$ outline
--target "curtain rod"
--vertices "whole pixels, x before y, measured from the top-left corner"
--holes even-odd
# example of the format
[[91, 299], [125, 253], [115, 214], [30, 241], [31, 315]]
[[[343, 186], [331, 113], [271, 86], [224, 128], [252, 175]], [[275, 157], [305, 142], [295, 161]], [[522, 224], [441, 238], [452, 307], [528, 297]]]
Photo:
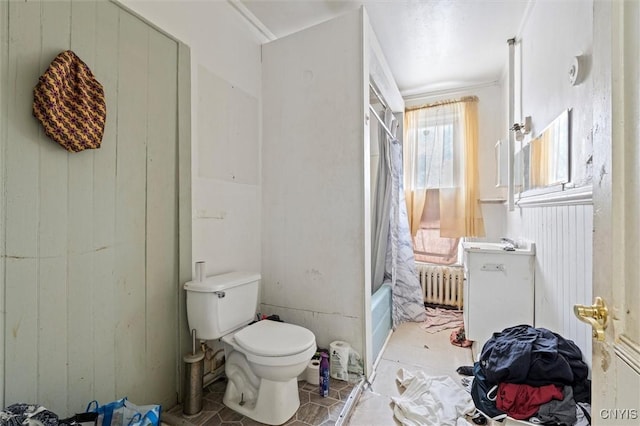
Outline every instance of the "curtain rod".
[[382, 119], [377, 113], [373, 107], [373, 106], [369, 105], [369, 108], [379, 123], [392, 140], [397, 140], [397, 137], [393, 135], [391, 131], [387, 126]]
[[445, 100], [417, 106], [410, 107], [406, 107], [404, 111], [411, 111], [419, 109], [429, 108], [439, 106], [452, 104], [456, 103], [471, 102], [478, 102], [478, 96], [466, 96], [458, 99]]
[[382, 96], [378, 91], [375, 86], [371, 83], [369, 83], [369, 86], [371, 90], [376, 97], [385, 109], [388, 109], [388, 107], [385, 101], [382, 97]]

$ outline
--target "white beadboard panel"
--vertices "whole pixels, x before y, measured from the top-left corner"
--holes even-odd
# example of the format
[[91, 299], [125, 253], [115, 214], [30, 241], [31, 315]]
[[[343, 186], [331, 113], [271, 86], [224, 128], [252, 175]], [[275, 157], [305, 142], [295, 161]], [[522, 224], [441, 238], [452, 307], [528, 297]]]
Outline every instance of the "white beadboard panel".
[[148, 71], [148, 33], [146, 25], [128, 13], [120, 12], [120, 23], [118, 102], [118, 135], [116, 223], [117, 254], [116, 267], [118, 271], [116, 291], [117, 308], [116, 345], [116, 375], [119, 379], [116, 384], [116, 394], [127, 394], [132, 401], [144, 400], [147, 386], [144, 382], [146, 367], [145, 345], [146, 339], [145, 314], [145, 293], [146, 269], [145, 254], [146, 210], [146, 162], [147, 134], [146, 111], [148, 107], [147, 75]]
[[509, 236], [531, 240], [536, 243], [535, 298], [535, 326], [547, 328], [575, 342], [581, 349], [587, 362], [591, 364], [591, 328], [578, 320], [573, 313], [573, 304], [592, 304], [592, 244], [593, 206], [589, 204], [575, 204], [573, 205], [558, 205], [518, 209], [509, 216]]
[[[68, 184], [69, 180], [68, 171], [68, 160], [69, 156], [66, 151], [48, 137], [40, 130], [39, 148], [40, 152], [39, 165], [40, 174], [39, 178], [40, 216], [38, 232], [39, 236], [39, 252], [41, 257], [58, 256], [65, 256], [67, 251], [67, 240]], [[42, 21], [42, 52], [39, 69], [41, 73], [45, 71], [57, 54], [69, 48], [69, 38], [68, 34], [71, 23], [71, 2], [57, 4], [47, 3], [41, 3]], [[58, 300], [66, 304], [66, 290]], [[60, 31], [63, 27], [67, 31]]]
[[[0, 2], [0, 56], [3, 60], [0, 60], [0, 142], [6, 140], [7, 131], [8, 93], [8, 83], [7, 79], [8, 73], [8, 43], [9, 39], [8, 28], [8, 2]], [[0, 278], [0, 366], [5, 365], [5, 305], [4, 282], [2, 278]], [[0, 242], [4, 242], [6, 230], [5, 223], [5, 214], [6, 210], [5, 197], [0, 197]], [[0, 244], [0, 277], [5, 276], [5, 267], [6, 257], [5, 244]], [[0, 398], [0, 402], [4, 401], [4, 387], [5, 377], [4, 368], [0, 367]], [[0, 143], [0, 171], [5, 171], [5, 165], [4, 144]], [[5, 194], [5, 178], [4, 173], [0, 173], [0, 194]]]
[[116, 383], [118, 379], [115, 374], [116, 356], [116, 309], [118, 301], [114, 287], [116, 272], [115, 268], [116, 250], [114, 246], [96, 250], [93, 257], [93, 275], [91, 281], [93, 285], [92, 299], [93, 307], [93, 331], [91, 336], [87, 336], [85, 344], [92, 343], [93, 376], [95, 383], [93, 397], [99, 401], [111, 401], [116, 395]]
[[[4, 314], [3, 354], [0, 403], [4, 406], [17, 402], [38, 402], [62, 416], [84, 411], [89, 400], [96, 399], [102, 402], [125, 396], [139, 404], [160, 403], [167, 409], [177, 403], [179, 330], [178, 249], [178, 186], [190, 196], [190, 168], [178, 171], [178, 149], [178, 43], [111, 2], [59, 1], [3, 3], [2, 12], [9, 11], [7, 47], [3, 47], [3, 55], [9, 52], [6, 70], [8, 86], [3, 86], [3, 122], [8, 124], [0, 135], [2, 155], [2, 270], [0, 285]], [[102, 82], [107, 100], [107, 123], [101, 148], [71, 154], [46, 137], [31, 113], [32, 88], [56, 54], [71, 47]]]
[[[38, 229], [35, 225], [39, 219], [38, 174], [39, 158], [39, 128], [33, 125], [32, 110], [32, 90], [40, 75], [41, 29], [40, 21], [41, 11], [41, 4], [36, 2], [21, 3], [11, 2], [9, 6], [10, 25], [9, 34], [11, 41], [9, 51], [9, 73], [8, 80], [12, 83], [9, 89], [8, 128], [7, 143], [4, 151], [6, 172], [6, 221], [12, 225], [6, 227], [7, 256], [28, 257], [32, 258], [37, 255], [38, 241]], [[10, 161], [11, 158], [23, 158], [23, 161]]]
[[[93, 299], [92, 292], [93, 288], [90, 284], [93, 276], [93, 265], [94, 257], [92, 252], [70, 255], [67, 261], [68, 272], [67, 283], [68, 292], [67, 325], [67, 368], [68, 400], [67, 407], [72, 410], [80, 412], [87, 403], [87, 395], [93, 395], [95, 387], [100, 385], [94, 382], [93, 374], [94, 370], [92, 339], [94, 331]], [[43, 349], [42, 357], [47, 356]], [[53, 387], [49, 392], [56, 391]]]
[[[39, 312], [38, 344], [40, 348], [49, 348], [38, 352], [38, 400], [45, 406], [66, 407], [68, 400], [68, 369], [69, 357], [67, 342], [69, 334], [67, 316], [61, 314], [69, 311], [68, 265], [67, 261], [69, 194], [68, 153], [48, 137], [40, 129], [39, 148], [39, 202], [40, 214], [38, 226], [39, 242], [38, 276]], [[58, 53], [69, 48], [69, 34], [71, 23], [71, 3], [41, 3], [42, 35], [42, 52], [40, 56], [40, 73], [44, 72], [50, 63]]]
[[178, 218], [179, 240], [178, 246], [179, 276], [178, 287], [175, 291], [178, 298], [178, 328], [175, 333], [179, 343], [175, 346], [176, 358], [179, 362], [175, 377], [178, 384], [178, 401], [182, 400], [182, 394], [185, 387], [181, 385], [186, 375], [182, 357], [191, 347], [191, 337], [188, 330], [186, 310], [186, 293], [182, 288], [182, 284], [191, 280], [192, 276], [192, 187], [192, 172], [191, 161], [192, 157], [191, 106], [191, 49], [183, 43], [179, 43], [178, 48], [178, 162]]
[[[67, 287], [69, 296], [68, 301], [67, 327], [68, 331], [68, 389], [73, 389], [68, 394], [68, 407], [75, 410], [81, 410], [86, 401], [86, 395], [94, 395], [95, 386], [93, 362], [86, 362], [93, 359], [93, 352], [92, 339], [94, 327], [93, 287], [90, 283], [94, 274], [93, 237], [94, 217], [88, 212], [93, 212], [93, 187], [95, 150], [86, 150], [74, 155], [69, 155], [67, 172], [68, 176], [67, 248], [68, 252], [67, 264], [68, 268]], [[72, 2], [70, 10], [71, 23], [70, 40], [70, 48], [88, 64], [95, 64], [96, 49], [95, 42], [96, 2]]]
[[[39, 304], [38, 281], [38, 269], [39, 173], [39, 128], [34, 126], [31, 114], [33, 82], [37, 81], [40, 71], [41, 35], [41, 3], [20, 3], [10, 2], [9, 7], [10, 24], [9, 31], [10, 43], [8, 57], [9, 76], [7, 135], [3, 143], [5, 187], [5, 229], [4, 242], [6, 253], [4, 282], [5, 334], [4, 396], [6, 401], [32, 401], [38, 398], [38, 309]], [[17, 382], [20, 386], [8, 386]]]
[[176, 251], [178, 244], [178, 207], [177, 203], [178, 189], [177, 148], [176, 143], [177, 121], [169, 119], [177, 114], [177, 62], [178, 47], [175, 42], [157, 31], [149, 31], [149, 56], [148, 103], [151, 107], [147, 109], [147, 129], [148, 139], [146, 159], [147, 204], [146, 239], [146, 366], [145, 378], [152, 378], [153, 385], [146, 387], [147, 394], [144, 398], [160, 403], [166, 407], [175, 401], [175, 396], [165, 390], [176, 387], [175, 376], [170, 374], [175, 367], [176, 360], [170, 355], [172, 347], [177, 344], [176, 337], [178, 270], [178, 259]]
[[67, 342], [68, 338], [67, 316], [62, 314], [67, 312], [67, 285], [68, 277], [66, 256], [39, 259], [38, 280], [40, 286], [39, 293], [39, 304], [37, 312], [39, 313], [38, 346], [46, 349], [38, 352], [38, 367], [39, 377], [37, 402], [46, 407], [66, 407], [68, 396], [68, 370], [69, 354]]
[[115, 231], [117, 130], [118, 100], [117, 90], [118, 80], [118, 46], [114, 41], [118, 39], [119, 8], [104, 2], [96, 2], [96, 49], [100, 54], [95, 55], [93, 72], [104, 88], [108, 109], [104, 135], [99, 153], [94, 153], [93, 164], [93, 197], [92, 216], [99, 225], [92, 228], [93, 242], [93, 274], [90, 281], [92, 286], [93, 324], [93, 332], [90, 338], [92, 343], [93, 377], [96, 384], [93, 395], [97, 401], [110, 401], [115, 393], [116, 378], [115, 373], [115, 342], [116, 302], [114, 283], [115, 277]]
[[5, 269], [7, 278], [5, 284], [6, 317], [5, 342], [5, 406], [8, 402], [33, 401], [37, 400], [39, 383], [38, 376], [39, 371], [38, 360], [39, 350], [38, 331], [39, 313], [37, 309], [39, 296], [38, 291], [38, 262], [36, 258], [19, 258], [7, 256]]

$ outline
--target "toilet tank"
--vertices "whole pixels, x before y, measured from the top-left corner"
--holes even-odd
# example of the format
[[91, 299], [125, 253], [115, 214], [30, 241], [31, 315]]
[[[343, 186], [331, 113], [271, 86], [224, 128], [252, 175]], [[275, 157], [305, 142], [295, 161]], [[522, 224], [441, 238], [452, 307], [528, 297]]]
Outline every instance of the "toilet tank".
[[209, 276], [201, 281], [190, 281], [185, 284], [188, 322], [190, 330], [196, 329], [196, 338], [206, 340], [217, 339], [232, 331], [249, 323], [254, 319], [257, 307], [259, 282], [261, 277], [259, 273], [237, 272], [232, 272], [220, 275]]

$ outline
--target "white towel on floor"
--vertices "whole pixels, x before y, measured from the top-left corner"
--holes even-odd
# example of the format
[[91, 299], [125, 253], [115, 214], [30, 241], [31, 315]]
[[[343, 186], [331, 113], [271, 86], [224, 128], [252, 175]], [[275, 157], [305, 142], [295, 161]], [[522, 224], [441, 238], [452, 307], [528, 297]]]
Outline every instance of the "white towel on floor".
[[427, 319], [420, 326], [429, 333], [434, 333], [448, 329], [460, 328], [464, 325], [463, 320], [463, 312], [459, 311], [440, 308], [433, 308], [427, 307], [426, 310]]
[[394, 415], [404, 426], [459, 426], [470, 424], [464, 419], [464, 414], [471, 414], [476, 410], [471, 396], [449, 376], [428, 376], [421, 371], [412, 373], [405, 369], [400, 369], [397, 374], [397, 380], [405, 390], [401, 396], [391, 398], [394, 403]]

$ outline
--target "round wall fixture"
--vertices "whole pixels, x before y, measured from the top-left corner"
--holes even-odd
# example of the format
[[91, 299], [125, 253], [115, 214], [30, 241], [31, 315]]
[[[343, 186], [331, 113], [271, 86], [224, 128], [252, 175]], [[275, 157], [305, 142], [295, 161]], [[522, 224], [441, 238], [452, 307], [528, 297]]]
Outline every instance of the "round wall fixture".
[[573, 59], [568, 72], [569, 81], [571, 85], [575, 86], [579, 81], [580, 68], [580, 64], [579, 57], [577, 56], [573, 58]]

